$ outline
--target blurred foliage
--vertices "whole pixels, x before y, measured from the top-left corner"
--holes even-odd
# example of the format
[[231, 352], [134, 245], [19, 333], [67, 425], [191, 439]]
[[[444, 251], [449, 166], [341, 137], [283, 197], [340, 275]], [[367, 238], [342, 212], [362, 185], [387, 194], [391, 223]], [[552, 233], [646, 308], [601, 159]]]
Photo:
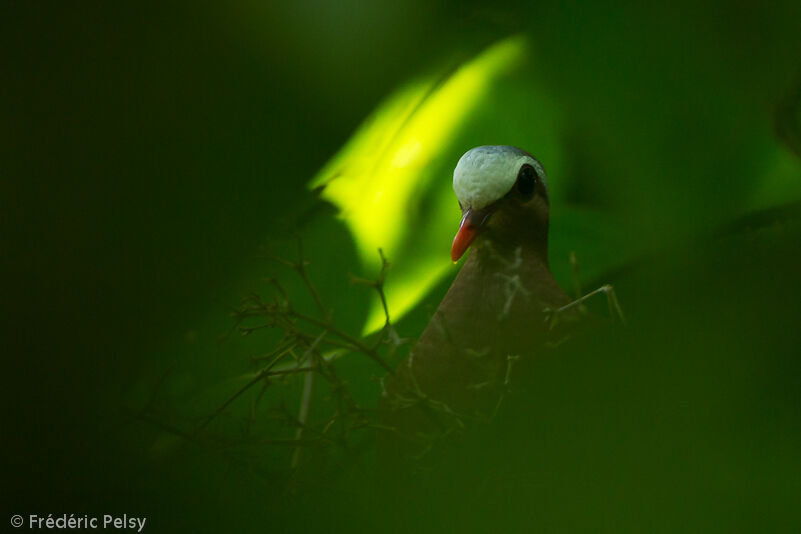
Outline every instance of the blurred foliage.
[[[398, 4], [316, 2], [297, 4], [98, 4], [81, 8], [20, 3], [2, 6], [4, 64], [12, 74], [1, 87], [3, 176], [4, 306], [9, 374], [5, 501], [11, 513], [124, 512], [149, 516], [148, 529], [159, 531], [477, 530], [720, 531], [798, 530], [801, 463], [800, 277], [798, 94], [801, 4], [791, 1], [770, 3], [681, 2], [663, 6], [549, 2], [499, 4], [406, 2]], [[197, 436], [191, 434], [256, 375], [245, 373], [281, 341], [281, 331], [229, 336], [239, 294], [273, 295], [271, 279], [279, 279], [298, 312], [315, 313], [315, 301], [290, 269], [253, 252], [263, 243], [272, 257], [295, 258], [299, 218], [312, 283], [337, 327], [357, 337], [375, 308], [370, 288], [348, 284], [350, 274], [369, 279], [377, 276], [376, 240], [353, 240], [353, 225], [311, 197], [306, 185], [339, 165], [362, 171], [346, 157], [369, 147], [381, 123], [413, 100], [425, 127], [437, 96], [461, 71], [511, 35], [526, 42], [468, 99], [444, 102], [455, 114], [420, 147], [420, 182], [402, 184], [413, 203], [388, 212], [372, 230], [398, 231], [387, 277], [401, 285], [428, 261], [446, 275], [425, 277], [414, 298], [424, 298], [394, 325], [400, 337], [417, 337], [454, 274], [446, 259], [459, 210], [449, 191], [452, 166], [465, 149], [482, 144], [516, 144], [538, 156], [547, 168], [552, 198], [550, 262], [563, 287], [569, 287], [568, 252], [577, 252], [584, 287], [613, 282], [630, 325], [579, 339], [537, 362], [537, 382], [517, 392], [500, 419], [453, 450], [429, 476], [391, 485], [375, 468], [368, 436], [344, 462], [291, 469], [294, 446], [263, 442], [267, 435], [293, 436], [305, 380], [291, 374], [257, 404], [260, 388], [251, 388], [220, 412]], [[375, 407], [382, 368], [354, 353], [332, 364], [359, 407]], [[380, 160], [390, 164], [415, 122], [411, 112]], [[310, 421], [323, 422], [336, 400], [321, 385]]]
[[[446, 77], [434, 76], [408, 83], [385, 101], [309, 184], [340, 209], [339, 214], [354, 236], [363, 264], [375, 266], [375, 250], [382, 247], [397, 264], [386, 289], [393, 316], [406, 314], [449, 269], [445, 245], [457, 226], [458, 213], [448, 177], [462, 152], [480, 144], [510, 144], [532, 149], [556, 177], [551, 193], [555, 224], [553, 249], [558, 258], [556, 274], [565, 279], [564, 259], [569, 251], [580, 250], [593, 276], [626, 262], [645, 248], [652, 248], [655, 235], [624, 232], [632, 216], [626, 213], [616, 221], [612, 210], [597, 203], [599, 199], [570, 198], [560, 177], [565, 172], [560, 166], [566, 137], [558, 102], [546, 95], [546, 84], [532, 57], [536, 55], [520, 36], [502, 40]], [[727, 183], [733, 189], [728, 206], [720, 206], [719, 191], [693, 187], [694, 174], [705, 170], [680, 167], [674, 176], [663, 178], [678, 190], [693, 188], [693, 201], [706, 219], [700, 226], [723, 223], [750, 210], [799, 199], [797, 162], [776, 144], [764, 151], [751, 149], [744, 153], [722, 154], [718, 167], [733, 165], [763, 169], [746, 184]], [[635, 177], [621, 173], [604, 178], [604, 189], [636, 188], [641, 195], [631, 200], [657, 206], [662, 219], [673, 210], [663, 204], [673, 200], [663, 188], [645, 185], [660, 179], [652, 176]], [[698, 229], [675, 215], [672, 227], [662, 239], [670, 239]], [[381, 326], [384, 313], [375, 301], [364, 331], [370, 332]], [[796, 109], [790, 105], [779, 113], [788, 136], [792, 136]], [[579, 191], [592, 188], [584, 180], [602, 181], [598, 176], [590, 176], [570, 185]], [[693, 150], [715, 150], [719, 140], [708, 140]], [[698, 159], [710, 157], [706, 154], [697, 154]]]

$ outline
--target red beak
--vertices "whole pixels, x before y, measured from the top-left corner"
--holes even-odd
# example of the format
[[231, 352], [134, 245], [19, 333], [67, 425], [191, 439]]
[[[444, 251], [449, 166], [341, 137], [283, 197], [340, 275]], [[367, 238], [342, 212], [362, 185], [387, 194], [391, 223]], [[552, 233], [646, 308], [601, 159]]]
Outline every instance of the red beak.
[[[475, 217], [473, 210], [468, 209], [465, 213], [458, 231], [453, 239], [453, 245], [451, 248], [451, 259], [456, 263], [462, 256], [478, 234], [479, 225], [474, 224], [472, 219]], [[481, 219], [485, 219], [482, 215]], [[480, 223], [483, 224], [483, 220]]]

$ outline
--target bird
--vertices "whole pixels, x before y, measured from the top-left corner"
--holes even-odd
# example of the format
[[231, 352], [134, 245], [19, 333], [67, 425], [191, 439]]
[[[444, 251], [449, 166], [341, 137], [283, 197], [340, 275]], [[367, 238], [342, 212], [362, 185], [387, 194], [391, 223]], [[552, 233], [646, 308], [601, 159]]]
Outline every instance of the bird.
[[[547, 177], [543, 166], [534, 156], [516, 146], [478, 146], [468, 151], [459, 159], [453, 173], [453, 188], [463, 214], [451, 248], [451, 258], [455, 263], [467, 253], [467, 258], [422, 334], [394, 373], [385, 378], [381, 404], [383, 427], [390, 430], [384, 440], [392, 448], [418, 454], [443, 436], [473, 421], [490, 418], [498, 407], [509, 380], [509, 370], [519, 362], [529, 360], [548, 340], [552, 332], [549, 318], [554, 311], [567, 308], [574, 300], [559, 286], [550, 269], [548, 259], [549, 202]], [[571, 308], [566, 315], [576, 314]]]

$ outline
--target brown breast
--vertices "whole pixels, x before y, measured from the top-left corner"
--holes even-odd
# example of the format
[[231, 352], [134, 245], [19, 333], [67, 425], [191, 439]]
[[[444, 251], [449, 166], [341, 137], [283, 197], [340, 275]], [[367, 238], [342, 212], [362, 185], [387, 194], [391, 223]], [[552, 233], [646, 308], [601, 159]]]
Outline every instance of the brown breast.
[[391, 440], [399, 440], [414, 444], [410, 450], [425, 446], [453, 429], [492, 416], [504, 391], [507, 368], [518, 359], [533, 359], [550, 335], [545, 315], [545, 308], [556, 308], [570, 301], [552, 276], [545, 257], [519, 247], [500, 254], [487, 244], [473, 251], [408, 357], [386, 381], [382, 409], [383, 426], [393, 428]]

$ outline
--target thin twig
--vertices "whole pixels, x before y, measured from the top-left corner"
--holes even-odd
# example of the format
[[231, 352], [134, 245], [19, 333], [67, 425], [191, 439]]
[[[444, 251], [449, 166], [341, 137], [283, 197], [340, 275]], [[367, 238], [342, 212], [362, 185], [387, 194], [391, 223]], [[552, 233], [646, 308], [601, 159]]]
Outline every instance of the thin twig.
[[[307, 423], [314, 387], [314, 382], [316, 373], [310, 372], [305, 375], [304, 385], [299, 412], [298, 419], [302, 424], [296, 431], [296, 439], [299, 443], [303, 441], [305, 427]], [[302, 447], [298, 446], [293, 453], [291, 461], [291, 468], [296, 469], [299, 465]]]
[[296, 318], [313, 324], [327, 330], [332, 334], [337, 336], [349, 343], [358, 350], [372, 359], [386, 370], [389, 374], [394, 374], [394, 369], [386, 363], [374, 349], [366, 345], [357, 339], [341, 330], [328, 321], [322, 321], [310, 316], [294, 311], [289, 311], [290, 315]]
[[307, 263], [303, 255], [302, 241], [300, 237], [298, 237], [298, 254], [299, 258], [297, 263], [294, 264], [294, 268], [297, 272], [310, 293], [317, 306], [322, 317], [326, 317], [327, 313], [318, 293], [310, 281], [305, 268]]
[[[301, 425], [298, 429], [296, 435], [296, 440], [301, 441], [304, 436], [304, 430], [307, 424], [312, 395], [313, 395], [315, 372], [308, 372], [305, 377], [304, 386], [298, 418]], [[307, 349], [302, 360], [309, 361], [313, 358], [317, 346], [323, 339], [328, 332], [324, 330]], [[294, 450], [291, 462], [291, 468], [296, 469], [300, 460], [301, 448], [299, 447]]]

